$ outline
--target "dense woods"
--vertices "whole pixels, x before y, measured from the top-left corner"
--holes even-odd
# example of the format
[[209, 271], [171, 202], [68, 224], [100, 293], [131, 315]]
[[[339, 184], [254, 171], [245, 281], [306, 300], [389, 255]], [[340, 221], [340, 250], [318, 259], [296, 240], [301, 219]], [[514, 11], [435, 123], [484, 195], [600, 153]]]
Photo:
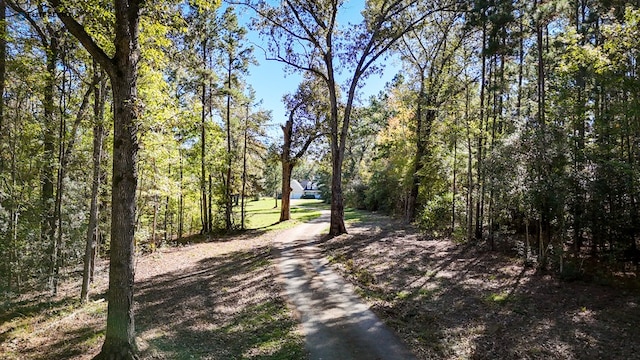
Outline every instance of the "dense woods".
[[[405, 71], [361, 109], [360, 123], [353, 127], [352, 148], [360, 141], [375, 141], [376, 146], [359, 155], [362, 160], [349, 182], [351, 206], [384, 211], [414, 220], [434, 235], [451, 234], [456, 238], [519, 250], [522, 257], [562, 272], [578, 272], [585, 257], [601, 260], [605, 264], [615, 261], [638, 261], [637, 238], [638, 228], [637, 195], [639, 140], [635, 87], [639, 84], [636, 70], [638, 9], [629, 2], [568, 1], [548, 2], [486, 2], [469, 3], [468, 12], [440, 12], [429, 17], [423, 26], [405, 34], [397, 49]], [[362, 130], [377, 129], [363, 138]]]
[[[221, 5], [213, 1], [88, 1], [0, 0], [0, 293], [7, 296], [36, 288], [56, 294], [61, 278], [84, 278], [82, 298], [87, 299], [97, 257], [111, 259], [114, 282], [111, 304], [121, 291], [132, 302], [134, 252], [150, 252], [190, 235], [236, 232], [250, 227], [244, 209], [252, 199], [283, 194], [281, 221], [289, 220], [288, 185], [292, 178], [316, 180], [332, 211], [330, 234], [345, 233], [344, 206], [383, 212], [418, 225], [427, 236], [452, 238], [492, 250], [514, 251], [528, 263], [572, 279], [595, 269], [620, 270], [638, 264], [640, 173], [640, 1], [590, 0], [366, 1], [361, 13], [338, 1], [233, 2]], [[299, 88], [284, 89], [287, 118], [275, 119], [248, 81], [249, 67], [264, 61], [279, 61], [287, 70], [304, 74]], [[389, 70], [398, 73], [379, 94], [367, 98], [366, 80]], [[247, 36], [251, 30], [265, 42], [258, 56]], [[119, 316], [134, 327], [130, 304], [120, 304]]]

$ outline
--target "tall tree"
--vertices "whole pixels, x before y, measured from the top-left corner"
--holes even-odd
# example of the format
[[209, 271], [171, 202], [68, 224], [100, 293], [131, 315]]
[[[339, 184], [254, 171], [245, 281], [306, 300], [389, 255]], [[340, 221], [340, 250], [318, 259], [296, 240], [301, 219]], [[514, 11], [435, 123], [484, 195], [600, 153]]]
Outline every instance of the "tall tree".
[[[56, 261], [53, 265], [53, 277], [54, 291], [57, 290], [60, 273], [65, 264], [65, 240], [63, 234], [62, 213], [63, 199], [66, 195], [66, 180], [68, 172], [68, 166], [75, 147], [82, 122], [86, 120], [87, 115], [90, 105], [90, 98], [95, 88], [100, 81], [100, 77], [93, 76], [92, 79], [93, 83], [87, 84], [87, 88], [84, 92], [82, 99], [70, 131], [67, 130], [66, 117], [60, 116], [59, 141], [59, 152], [57, 160], [57, 181], [54, 211], [54, 216], [57, 221], [57, 232], [55, 240], [56, 257]], [[69, 112], [65, 105], [62, 111]], [[65, 88], [64, 83], [62, 88]]]
[[35, 32], [45, 53], [46, 73], [43, 95], [43, 132], [42, 137], [43, 151], [41, 177], [41, 242], [49, 245], [49, 259], [48, 263], [49, 285], [53, 293], [57, 294], [57, 275], [56, 271], [60, 252], [59, 245], [55, 238], [57, 222], [55, 207], [55, 178], [54, 171], [55, 167], [56, 125], [54, 113], [56, 109], [55, 101], [57, 69], [60, 53], [63, 33], [60, 26], [51, 15], [51, 9], [39, 5], [34, 9], [29, 9], [12, 0], [7, 0], [7, 4], [16, 12], [24, 16]]
[[0, 176], [3, 176], [5, 165], [4, 135], [5, 113], [5, 103], [4, 99], [6, 76], [7, 40], [6, 5], [5, 0], [0, 0]]
[[429, 161], [430, 138], [433, 124], [442, 105], [453, 97], [460, 89], [455, 85], [456, 71], [453, 63], [458, 50], [462, 44], [465, 36], [460, 27], [459, 15], [453, 12], [436, 14], [430, 18], [428, 25], [407, 33], [403, 36], [400, 48], [401, 52], [410, 72], [414, 75], [418, 86], [415, 109], [415, 133], [416, 151], [414, 160], [413, 180], [409, 196], [406, 215], [408, 220], [415, 220], [416, 212], [420, 207], [419, 191], [422, 180], [421, 174], [425, 163]]
[[[4, 181], [5, 177], [5, 164], [7, 155], [9, 152], [6, 147], [4, 138], [6, 129], [5, 112], [5, 102], [4, 98], [5, 94], [6, 80], [7, 40], [6, 5], [5, 0], [0, 0], [0, 209], [7, 209]], [[9, 237], [7, 234], [0, 231], [0, 258], [3, 264], [0, 271], [5, 274], [8, 274], [10, 269], [10, 255], [11, 250], [7, 240]], [[0, 281], [4, 280], [0, 278]]]
[[[342, 167], [351, 117], [357, 92], [362, 80], [376, 70], [375, 64], [403, 35], [424, 21], [433, 12], [454, 6], [448, 1], [425, 4], [419, 1], [366, 2], [362, 22], [341, 27], [338, 23], [338, 18], [344, 11], [345, 3], [341, 1], [300, 1], [286, 0], [279, 6], [273, 6], [265, 2], [242, 2], [260, 15], [255, 24], [269, 40], [270, 59], [280, 61], [298, 71], [307, 72], [322, 79], [325, 83], [329, 94], [330, 112], [329, 120], [332, 166], [331, 189], [331, 212], [330, 235], [336, 236], [347, 232], [344, 222], [344, 203], [342, 187]], [[338, 68], [347, 74], [345, 84], [346, 98], [342, 106], [339, 92], [340, 78]]]
[[323, 101], [325, 93], [321, 90], [317, 81], [307, 79], [300, 84], [296, 93], [284, 98], [289, 114], [287, 121], [281, 126], [283, 133], [283, 143], [281, 151], [282, 177], [282, 197], [280, 217], [280, 222], [290, 220], [290, 209], [291, 179], [293, 170], [297, 163], [304, 155], [311, 144], [318, 138], [323, 135], [322, 124], [328, 113], [327, 103]]
[[246, 33], [246, 29], [238, 24], [238, 20], [233, 7], [228, 7], [222, 16], [221, 20], [221, 35], [219, 51], [219, 61], [225, 71], [225, 85], [224, 92], [226, 96], [225, 122], [226, 130], [226, 143], [227, 147], [226, 162], [226, 175], [224, 176], [225, 228], [229, 232], [233, 227], [232, 217], [233, 213], [233, 178], [232, 174], [233, 160], [232, 143], [233, 145], [232, 130], [232, 100], [238, 96], [238, 89], [240, 82], [240, 77], [248, 72], [248, 65], [255, 62], [253, 55], [253, 48], [244, 44]]
[[270, 120], [271, 116], [270, 112], [261, 110], [257, 111], [252, 111], [255, 99], [255, 92], [250, 86], [248, 92], [245, 96], [245, 113], [242, 128], [242, 167], [240, 197], [240, 226], [242, 230], [246, 230], [246, 199], [249, 194], [257, 194], [257, 189], [254, 182], [250, 180], [257, 177], [257, 172], [262, 172], [262, 166], [256, 167], [256, 159], [261, 163], [268, 161], [264, 158], [266, 150], [265, 146], [261, 143], [260, 138], [265, 136], [264, 123]]
[[64, 7], [60, 0], [49, 0], [51, 4], [69, 32], [75, 36], [85, 48], [107, 73], [111, 81], [114, 105], [114, 131], [111, 235], [107, 329], [104, 344], [96, 359], [136, 359], [138, 350], [135, 339], [133, 304], [134, 272], [134, 240], [136, 205], [135, 201], [137, 182], [137, 157], [138, 147], [137, 130], [142, 108], [137, 95], [138, 62], [140, 58], [140, 48], [138, 40], [140, 16], [142, 0], [114, 0], [113, 9], [115, 17], [113, 46], [115, 50], [113, 56], [109, 56], [107, 51], [98, 45], [82, 24], [77, 21], [66, 3]]
[[101, 183], [101, 179], [104, 135], [104, 112], [106, 92], [106, 81], [100, 77], [100, 73], [99, 66], [94, 62], [94, 100], [93, 113], [93, 149], [92, 153], [93, 167], [93, 173], [91, 187], [91, 200], [84, 259], [83, 275], [83, 279], [80, 298], [82, 302], [88, 302], [89, 288], [90, 284], [93, 280], [93, 275], [95, 268], [95, 264], [99, 231], [99, 192]]

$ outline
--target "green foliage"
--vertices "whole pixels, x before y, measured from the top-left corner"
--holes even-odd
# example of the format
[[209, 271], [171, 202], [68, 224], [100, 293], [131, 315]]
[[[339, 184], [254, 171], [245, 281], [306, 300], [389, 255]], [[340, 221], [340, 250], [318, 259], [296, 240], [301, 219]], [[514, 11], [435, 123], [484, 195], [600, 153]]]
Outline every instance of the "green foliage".
[[425, 204], [417, 219], [417, 223], [424, 231], [428, 231], [436, 234], [441, 230], [449, 228], [451, 221], [451, 204], [453, 200], [453, 194], [449, 192], [443, 194], [431, 197]]

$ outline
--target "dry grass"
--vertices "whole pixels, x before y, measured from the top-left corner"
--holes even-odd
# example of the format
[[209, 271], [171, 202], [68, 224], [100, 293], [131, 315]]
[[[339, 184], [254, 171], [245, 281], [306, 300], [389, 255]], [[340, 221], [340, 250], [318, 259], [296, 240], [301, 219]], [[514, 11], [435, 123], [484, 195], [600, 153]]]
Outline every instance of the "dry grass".
[[325, 253], [336, 267], [352, 282], [378, 315], [395, 330], [420, 359], [636, 359], [640, 350], [640, 298], [637, 292], [581, 282], [563, 282], [551, 275], [539, 275], [516, 259], [463, 244], [457, 244], [447, 239], [426, 240], [409, 227], [382, 216], [369, 216], [362, 221], [354, 221], [349, 229], [350, 233], [330, 240], [323, 245]]
[[[280, 294], [272, 264], [271, 243], [277, 232], [269, 232], [257, 236], [248, 234], [225, 238], [221, 241], [201, 243], [179, 248], [162, 249], [155, 253], [139, 257], [136, 266], [136, 327], [143, 359], [290, 359], [305, 357], [303, 340], [296, 321]], [[79, 293], [78, 280], [65, 283], [58, 296], [54, 298], [34, 293], [23, 296], [0, 310], [0, 359], [89, 359], [98, 352], [103, 341], [106, 316], [106, 303], [103, 299], [107, 281], [103, 263], [94, 290], [95, 295], [88, 305], [81, 306], [75, 299]]]

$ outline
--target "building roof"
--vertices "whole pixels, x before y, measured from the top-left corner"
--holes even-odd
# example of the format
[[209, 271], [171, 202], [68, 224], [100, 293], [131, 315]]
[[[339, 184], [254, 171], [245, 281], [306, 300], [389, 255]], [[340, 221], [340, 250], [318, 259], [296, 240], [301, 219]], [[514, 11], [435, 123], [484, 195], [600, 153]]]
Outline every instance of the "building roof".
[[291, 184], [290, 186], [292, 190], [292, 192], [303, 192], [304, 190], [304, 189], [301, 185], [297, 180], [291, 180]]

